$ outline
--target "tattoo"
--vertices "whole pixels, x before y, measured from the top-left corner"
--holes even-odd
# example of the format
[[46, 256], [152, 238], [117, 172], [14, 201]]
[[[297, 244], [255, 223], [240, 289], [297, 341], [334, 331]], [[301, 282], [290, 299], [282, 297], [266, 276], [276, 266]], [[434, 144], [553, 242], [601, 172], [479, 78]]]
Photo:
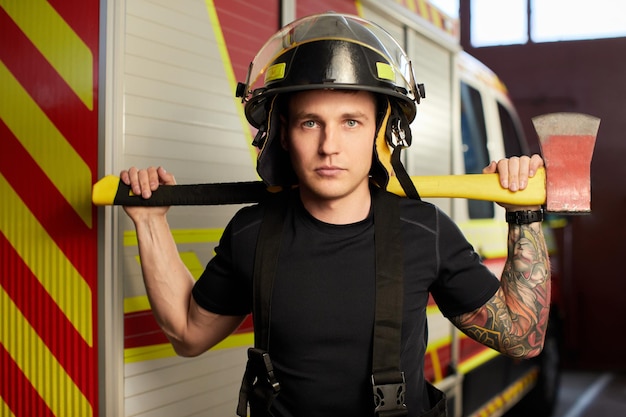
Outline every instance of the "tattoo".
[[509, 227], [508, 246], [508, 256], [501, 280], [501, 287], [494, 296], [483, 306], [475, 311], [452, 318], [453, 323], [470, 337], [490, 347], [513, 357], [532, 357], [540, 353], [542, 348], [548, 321], [550, 302], [550, 269], [548, 253], [540, 222], [519, 226], [513, 225]]

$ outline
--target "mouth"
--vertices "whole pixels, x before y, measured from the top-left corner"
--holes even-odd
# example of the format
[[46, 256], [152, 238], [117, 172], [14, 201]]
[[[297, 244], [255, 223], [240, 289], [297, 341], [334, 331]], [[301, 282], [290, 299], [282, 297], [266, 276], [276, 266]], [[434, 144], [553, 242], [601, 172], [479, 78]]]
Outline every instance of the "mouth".
[[331, 177], [336, 176], [343, 172], [345, 170], [344, 169], [336, 166], [326, 165], [327, 166], [322, 166], [315, 169], [315, 172], [319, 175], [323, 177]]

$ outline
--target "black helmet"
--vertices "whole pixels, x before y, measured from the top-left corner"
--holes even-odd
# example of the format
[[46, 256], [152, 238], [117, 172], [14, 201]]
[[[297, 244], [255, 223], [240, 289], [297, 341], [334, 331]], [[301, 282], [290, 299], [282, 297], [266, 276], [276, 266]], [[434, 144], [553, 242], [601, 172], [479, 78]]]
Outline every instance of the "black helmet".
[[[278, 94], [318, 89], [364, 90], [386, 98], [395, 115], [403, 120], [404, 128], [410, 136], [409, 124], [415, 118], [416, 106], [423, 94], [423, 86], [415, 84], [411, 63], [404, 51], [388, 32], [374, 23], [356, 16], [328, 12], [301, 18], [284, 27], [269, 39], [251, 62], [245, 83], [238, 83], [237, 94], [245, 104], [245, 115], [250, 124], [259, 129], [254, 144], [261, 149], [256, 170], [269, 185], [286, 185], [294, 183], [295, 179], [285, 155], [275, 155], [284, 152], [277, 142], [273, 140], [277, 133], [278, 117], [273, 117], [276, 98]], [[386, 187], [386, 179], [380, 179], [385, 184], [379, 184]]]

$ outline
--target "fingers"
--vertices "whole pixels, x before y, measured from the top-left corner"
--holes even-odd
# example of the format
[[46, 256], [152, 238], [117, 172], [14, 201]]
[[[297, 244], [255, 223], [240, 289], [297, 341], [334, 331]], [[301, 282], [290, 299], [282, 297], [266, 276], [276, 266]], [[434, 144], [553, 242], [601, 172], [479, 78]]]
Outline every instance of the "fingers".
[[527, 157], [512, 157], [512, 158], [500, 160], [498, 163], [498, 172], [500, 175], [500, 181], [503, 188], [507, 188], [511, 191], [515, 192], [526, 187], [527, 183], [528, 164]]
[[491, 173], [498, 172], [501, 186], [508, 189], [513, 192], [527, 188], [529, 178], [533, 177], [539, 168], [544, 166], [543, 158], [536, 154], [531, 157], [527, 156], [515, 157], [500, 160], [497, 162], [493, 162], [482, 171], [485, 173]]
[[484, 168], [482, 172], [484, 174], [491, 174], [497, 172], [497, 162], [493, 161], [490, 164]]
[[539, 168], [544, 167], [544, 162], [543, 158], [539, 155], [534, 153], [531, 157], [530, 162], [529, 177], [533, 177]]
[[140, 195], [144, 198], [150, 198], [152, 194], [161, 184], [172, 185], [176, 183], [173, 175], [168, 173], [163, 167], [151, 167], [143, 169], [137, 169], [136, 167], [132, 167], [127, 170], [121, 171], [120, 178], [125, 184], [130, 186], [132, 192], [136, 195]]

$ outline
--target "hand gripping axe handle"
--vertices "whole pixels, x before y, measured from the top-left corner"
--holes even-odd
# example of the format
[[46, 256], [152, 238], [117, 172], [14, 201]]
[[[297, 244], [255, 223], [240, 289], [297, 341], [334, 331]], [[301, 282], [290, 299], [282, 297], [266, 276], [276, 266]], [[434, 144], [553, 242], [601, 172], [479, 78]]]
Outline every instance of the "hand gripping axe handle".
[[[422, 197], [462, 198], [484, 200], [524, 206], [535, 205], [546, 205], [549, 212], [590, 212], [590, 165], [599, 119], [588, 115], [572, 113], [556, 113], [537, 117], [532, 120], [539, 136], [546, 167], [541, 169], [530, 179], [526, 190], [512, 192], [500, 186], [498, 174], [481, 174], [422, 176], [412, 176], [411, 179]], [[93, 186], [92, 201], [97, 205], [157, 206], [184, 205], [215, 205], [257, 203], [271, 193], [280, 191], [281, 187], [268, 187], [261, 181], [160, 186], [148, 200], [134, 194], [117, 176], [110, 175], [101, 179]], [[397, 179], [392, 176], [386, 190], [401, 196], [405, 194]]]

